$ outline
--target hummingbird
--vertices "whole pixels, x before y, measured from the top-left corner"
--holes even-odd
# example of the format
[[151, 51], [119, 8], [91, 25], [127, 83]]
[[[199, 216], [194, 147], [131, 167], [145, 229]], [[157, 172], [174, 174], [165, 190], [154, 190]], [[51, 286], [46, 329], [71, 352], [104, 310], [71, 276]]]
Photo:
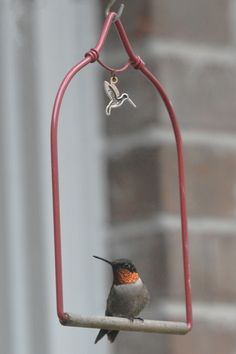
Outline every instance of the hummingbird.
[[[94, 255], [93, 257], [101, 260], [111, 265], [113, 273], [113, 281], [107, 301], [105, 316], [123, 317], [131, 320], [138, 319], [144, 321], [141, 317], [137, 317], [141, 311], [149, 301], [150, 297], [148, 290], [142, 281], [136, 268], [132, 261], [128, 259], [118, 259], [111, 261]], [[98, 334], [95, 340], [95, 344], [106, 335], [111, 343], [114, 341], [119, 332], [120, 331], [115, 330], [101, 329]]]
[[105, 91], [110, 100], [110, 101], [105, 110], [107, 116], [110, 116], [111, 112], [112, 109], [120, 107], [127, 99], [129, 103], [135, 107], [136, 107], [135, 103], [132, 101], [127, 93], [122, 93], [120, 96], [120, 93], [117, 87], [116, 86], [117, 81], [118, 83], [118, 79], [116, 76], [112, 76], [110, 82], [110, 84], [108, 81], [104, 81], [104, 85]]

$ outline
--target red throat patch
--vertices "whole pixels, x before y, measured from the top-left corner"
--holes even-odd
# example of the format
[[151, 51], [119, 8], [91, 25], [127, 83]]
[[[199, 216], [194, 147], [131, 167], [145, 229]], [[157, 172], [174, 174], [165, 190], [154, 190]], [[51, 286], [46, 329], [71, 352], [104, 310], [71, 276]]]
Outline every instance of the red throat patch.
[[123, 284], [131, 284], [136, 282], [139, 278], [139, 276], [137, 272], [131, 272], [127, 269], [120, 269], [116, 272], [115, 279], [115, 283], [116, 285]]

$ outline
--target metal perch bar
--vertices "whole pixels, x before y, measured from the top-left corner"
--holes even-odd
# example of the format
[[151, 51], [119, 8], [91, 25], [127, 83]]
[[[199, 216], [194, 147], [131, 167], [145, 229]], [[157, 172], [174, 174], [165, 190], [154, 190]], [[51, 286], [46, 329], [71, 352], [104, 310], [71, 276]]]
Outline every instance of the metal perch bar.
[[132, 322], [128, 319], [116, 317], [94, 316], [91, 317], [74, 315], [70, 314], [65, 314], [66, 318], [65, 320], [61, 322], [64, 325], [74, 327], [97, 328], [116, 330], [130, 331], [134, 331], [150, 333], [180, 334], [185, 335], [189, 330], [187, 324], [183, 322], [162, 321], [150, 320], [144, 320], [144, 322], [139, 320], [135, 320]]
[[178, 162], [180, 206], [182, 232], [182, 239], [183, 261], [185, 292], [186, 314], [186, 323], [182, 322], [160, 321], [146, 320], [143, 322], [137, 321], [131, 322], [127, 319], [111, 317], [92, 317], [73, 315], [64, 312], [63, 295], [62, 261], [61, 248], [60, 211], [59, 184], [57, 134], [60, 108], [65, 92], [72, 78], [82, 69], [89, 64], [98, 61], [100, 53], [107, 37], [110, 28], [117, 15], [115, 12], [110, 12], [106, 17], [100, 37], [96, 46], [89, 51], [81, 62], [77, 64], [67, 73], [58, 90], [54, 104], [52, 115], [51, 128], [51, 153], [52, 175], [53, 204], [54, 226], [55, 261], [56, 281], [57, 314], [60, 321], [63, 325], [77, 327], [101, 328], [108, 329], [132, 331], [152, 332], [159, 333], [184, 334], [191, 330], [192, 326], [192, 307], [190, 277], [187, 220], [185, 188], [184, 163], [182, 141], [177, 119], [171, 103], [166, 93], [156, 78], [146, 67], [141, 58], [134, 53], [125, 31], [119, 19], [114, 22], [122, 42], [129, 58], [129, 63], [136, 69], [141, 71], [153, 84], [160, 95], [164, 103], [169, 114], [175, 136]]

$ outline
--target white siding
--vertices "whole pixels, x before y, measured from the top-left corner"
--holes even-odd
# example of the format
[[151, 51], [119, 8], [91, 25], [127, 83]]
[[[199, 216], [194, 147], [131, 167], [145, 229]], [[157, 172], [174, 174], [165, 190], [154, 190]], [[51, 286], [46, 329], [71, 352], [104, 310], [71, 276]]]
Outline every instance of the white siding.
[[[67, 70], [83, 57], [84, 53], [95, 44], [98, 34], [98, 9], [95, 1], [55, 0], [32, 1], [22, 0], [2, 0], [0, 4], [0, 200], [0, 340], [0, 352], [4, 354], [33, 354], [91, 353], [95, 350], [93, 342], [96, 334], [95, 330], [66, 328], [59, 325], [56, 315], [53, 240], [51, 182], [49, 133], [52, 104], [59, 84]], [[59, 127], [60, 145], [60, 169], [65, 300], [65, 310], [77, 313], [101, 314], [104, 305], [103, 282], [101, 272], [96, 272], [96, 262], [91, 258], [92, 253], [105, 255], [104, 244], [105, 230], [104, 226], [105, 214], [103, 191], [103, 177], [102, 138], [99, 123], [99, 78], [97, 66], [91, 65], [75, 79], [66, 95], [62, 109]], [[96, 353], [106, 353], [106, 341], [96, 346]]]

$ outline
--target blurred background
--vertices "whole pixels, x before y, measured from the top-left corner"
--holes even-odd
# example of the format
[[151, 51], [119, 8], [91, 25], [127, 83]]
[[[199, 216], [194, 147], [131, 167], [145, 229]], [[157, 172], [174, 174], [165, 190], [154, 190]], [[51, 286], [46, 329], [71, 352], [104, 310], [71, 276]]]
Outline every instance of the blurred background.
[[[185, 152], [194, 321], [193, 331], [185, 336], [163, 335], [122, 332], [112, 346], [105, 338], [95, 346], [94, 341], [97, 330], [61, 327], [56, 316], [50, 154], [50, 123], [52, 107], [57, 89], [66, 72], [96, 43], [102, 26], [107, 1], [91, 0], [1, 0], [0, 5], [0, 290], [0, 354], [122, 353], [201, 354], [236, 354], [236, 287], [235, 274], [236, 244], [236, 138], [236, 99], [236, 0], [176, 0], [149, 0], [123, 1], [125, 9], [121, 19], [136, 52], [142, 58], [164, 86], [172, 101], [181, 127]], [[152, 86], [141, 74], [131, 68], [119, 76], [119, 89], [128, 93], [137, 105], [137, 109], [125, 104], [108, 119], [103, 112], [107, 102], [103, 89], [103, 79], [109, 79], [110, 74], [96, 64], [91, 64], [73, 80], [64, 98], [59, 126], [60, 186], [65, 310], [72, 313], [103, 315], [111, 280], [110, 267], [92, 258], [93, 254], [111, 259], [127, 257], [134, 261], [152, 296], [150, 304], [143, 313], [144, 317], [154, 319], [183, 320], [185, 316], [176, 157], [172, 128], [162, 103]], [[113, 28], [100, 58], [109, 65], [119, 68], [127, 59]], [[113, 9], [118, 9], [121, 2], [117, 1]]]

